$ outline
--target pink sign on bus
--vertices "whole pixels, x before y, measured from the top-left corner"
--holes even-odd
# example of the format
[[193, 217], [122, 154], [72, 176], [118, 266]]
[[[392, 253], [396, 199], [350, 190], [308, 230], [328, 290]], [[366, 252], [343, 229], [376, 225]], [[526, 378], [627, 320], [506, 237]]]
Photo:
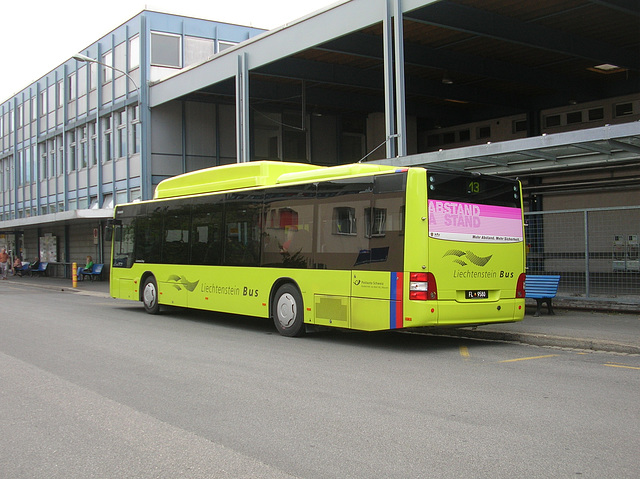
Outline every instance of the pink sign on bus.
[[508, 207], [474, 204], [450, 201], [434, 200], [428, 200], [429, 222], [429, 236], [433, 238], [458, 241], [503, 243], [518, 242], [523, 241], [523, 227], [520, 209]]

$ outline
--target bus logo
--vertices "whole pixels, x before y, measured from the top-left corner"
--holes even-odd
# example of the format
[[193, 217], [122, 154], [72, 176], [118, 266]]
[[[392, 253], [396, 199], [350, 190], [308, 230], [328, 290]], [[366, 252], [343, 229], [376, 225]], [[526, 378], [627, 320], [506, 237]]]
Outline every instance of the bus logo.
[[452, 261], [459, 264], [462, 266], [466, 266], [468, 265], [467, 261], [477, 266], [484, 267], [489, 261], [493, 255], [482, 257], [475, 254], [471, 251], [466, 252], [461, 250], [453, 249], [447, 251], [442, 257], [451, 256], [457, 257]]
[[174, 282], [173, 286], [178, 290], [182, 290], [181, 286], [190, 292], [193, 292], [197, 286], [199, 282], [199, 280], [195, 282], [189, 282], [186, 277], [182, 277], [177, 275], [170, 275], [167, 279], [168, 282]]

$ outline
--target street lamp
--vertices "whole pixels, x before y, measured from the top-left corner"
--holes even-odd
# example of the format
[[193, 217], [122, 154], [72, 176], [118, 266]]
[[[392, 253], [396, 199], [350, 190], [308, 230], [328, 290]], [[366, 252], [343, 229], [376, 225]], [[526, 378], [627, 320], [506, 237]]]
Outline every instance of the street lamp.
[[[138, 118], [140, 126], [142, 127], [142, 117], [141, 119], [142, 111], [141, 111], [142, 97], [141, 99], [142, 92], [139, 86], [132, 76], [126, 72], [122, 70], [87, 56], [79, 53], [76, 54], [71, 57], [79, 62], [94, 63], [116, 71], [123, 74], [133, 83], [137, 92], [137, 103], [139, 110], [138, 114], [140, 115]], [[141, 167], [144, 172], [144, 150], [140, 153]], [[135, 129], [134, 131], [134, 137], [136, 137]], [[141, 139], [142, 143], [144, 143], [144, 139]], [[136, 141], [134, 138], [134, 144]], [[143, 149], [145, 147], [141, 145]]]
[[122, 70], [82, 54], [79, 53], [72, 56], [72, 58], [80, 62], [95, 63], [106, 67], [121, 73], [125, 75], [134, 85], [138, 93], [138, 100], [140, 103], [140, 89], [136, 81], [126, 72]]
[[[87, 56], [79, 53], [76, 54], [71, 57], [79, 62], [94, 63], [116, 71], [121, 73], [127, 77], [133, 84], [137, 92], [137, 103], [139, 110], [141, 109], [142, 100], [141, 96], [142, 92], [140, 88], [137, 83], [131, 75], [126, 72], [122, 70]], [[139, 116], [140, 125], [142, 125], [142, 120]], [[137, 114], [141, 115], [141, 110]]]

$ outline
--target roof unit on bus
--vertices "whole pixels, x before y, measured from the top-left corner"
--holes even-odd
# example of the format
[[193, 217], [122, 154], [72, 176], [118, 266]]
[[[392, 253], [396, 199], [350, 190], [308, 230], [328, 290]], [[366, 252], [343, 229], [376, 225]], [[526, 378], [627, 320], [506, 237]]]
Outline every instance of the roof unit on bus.
[[331, 167], [326, 167], [321, 169], [293, 171], [282, 174], [277, 180], [277, 184], [283, 184], [312, 181], [315, 180], [323, 180], [333, 178], [349, 177], [363, 175], [368, 175], [378, 173], [383, 173], [396, 171], [397, 167], [386, 165], [356, 163], [354, 164], [348, 164]]
[[158, 184], [153, 199], [163, 199], [229, 190], [240, 189], [272, 185], [305, 182], [392, 172], [397, 170], [394, 166], [371, 164], [350, 164], [328, 167], [307, 164], [284, 162], [261, 161], [246, 163], [238, 163], [194, 171], [163, 180]]
[[256, 161], [258, 162], [240, 163], [208, 168], [187, 173], [163, 180], [158, 185], [154, 195], [154, 199], [161, 199], [206, 193], [228, 190], [274, 185], [282, 175], [311, 170], [325, 169], [324, 167], [308, 164], [266, 161]]

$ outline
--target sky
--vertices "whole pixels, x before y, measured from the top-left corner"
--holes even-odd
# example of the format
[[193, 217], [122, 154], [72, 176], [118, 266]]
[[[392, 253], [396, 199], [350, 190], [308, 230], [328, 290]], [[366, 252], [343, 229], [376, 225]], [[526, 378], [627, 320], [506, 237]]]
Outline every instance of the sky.
[[0, 13], [2, 24], [0, 31], [0, 104], [18, 92], [141, 11], [145, 9], [267, 29], [272, 29], [332, 4], [339, 0], [151, 0], [147, 3], [137, 0], [32, 0], [28, 1], [4, 0]]

